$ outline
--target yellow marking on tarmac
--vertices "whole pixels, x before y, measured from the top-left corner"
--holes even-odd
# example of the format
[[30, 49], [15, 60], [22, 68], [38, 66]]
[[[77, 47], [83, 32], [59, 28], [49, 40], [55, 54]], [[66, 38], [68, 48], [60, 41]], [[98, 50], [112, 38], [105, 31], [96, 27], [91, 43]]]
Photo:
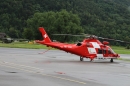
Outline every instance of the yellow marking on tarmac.
[[27, 66], [18, 64], [6, 62], [3, 62], [3, 63], [12, 65], [13, 67], [13, 65], [16, 66], [27, 68], [33, 69], [37, 70], [44, 71], [44, 69], [37, 68], [35, 67]]
[[14, 67], [13, 66], [3, 65], [5, 64], [0, 64], [0, 66], [2, 66], [10, 68], [16, 69], [29, 72], [30, 73], [35, 73], [35, 72], [23, 69]]
[[[75, 82], [81, 84], [85, 84], [87, 83], [83, 82], [71, 79], [67, 78], [64, 78], [60, 77], [47, 74], [45, 74], [38, 72], [27, 69], [26, 68], [34, 69], [38, 70], [42, 70], [42, 69], [34, 67], [22, 65], [17, 64], [13, 63], [5, 62], [0, 61], [0, 66], [8, 67], [11, 68], [24, 71], [31, 73], [39, 74], [45, 76], [47, 76], [60, 79], [72, 82]], [[20, 69], [20, 67], [21, 67], [21, 68]]]
[[64, 78], [56, 76], [50, 75], [46, 75], [48, 76], [61, 79], [64, 80], [71, 81], [72, 82], [76, 82], [81, 84], [85, 84], [87, 83], [83, 82], [71, 79], [67, 78]]

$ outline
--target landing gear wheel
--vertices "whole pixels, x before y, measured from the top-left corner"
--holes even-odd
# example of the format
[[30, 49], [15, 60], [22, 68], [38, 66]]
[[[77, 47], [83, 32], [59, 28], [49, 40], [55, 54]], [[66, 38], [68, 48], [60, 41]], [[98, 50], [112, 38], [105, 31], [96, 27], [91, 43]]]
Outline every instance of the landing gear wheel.
[[83, 57], [80, 57], [80, 61], [83, 61]]
[[113, 62], [113, 58], [111, 58], [110, 62]]
[[94, 61], [92, 60], [94, 59], [90, 59], [90, 62]]

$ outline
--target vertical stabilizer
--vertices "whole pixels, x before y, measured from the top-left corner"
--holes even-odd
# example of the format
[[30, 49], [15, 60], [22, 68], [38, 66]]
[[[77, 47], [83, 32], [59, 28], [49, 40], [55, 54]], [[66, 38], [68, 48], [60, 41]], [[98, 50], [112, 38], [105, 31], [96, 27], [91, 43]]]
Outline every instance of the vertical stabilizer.
[[42, 34], [42, 38], [43, 36], [44, 43], [48, 43], [52, 42], [46, 32], [44, 28], [43, 27], [39, 27], [39, 30]]

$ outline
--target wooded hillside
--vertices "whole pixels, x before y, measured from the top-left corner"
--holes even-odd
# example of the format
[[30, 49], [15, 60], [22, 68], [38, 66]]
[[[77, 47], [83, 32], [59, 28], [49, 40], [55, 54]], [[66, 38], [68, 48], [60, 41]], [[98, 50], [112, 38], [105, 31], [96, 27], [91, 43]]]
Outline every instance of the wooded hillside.
[[[1, 0], [0, 5], [0, 18], [1, 22], [0, 23], [0, 32], [4, 32], [9, 36], [13, 38], [21, 38], [36, 39], [40, 38], [40, 36], [37, 28], [40, 26], [46, 27], [45, 28], [49, 34], [53, 33], [66, 33], [71, 34], [69, 33], [76, 34], [83, 33], [93, 34], [99, 36], [110, 38], [118, 39], [130, 42], [130, 0]], [[61, 37], [59, 40], [62, 39]], [[118, 43], [115, 44], [118, 45]]]

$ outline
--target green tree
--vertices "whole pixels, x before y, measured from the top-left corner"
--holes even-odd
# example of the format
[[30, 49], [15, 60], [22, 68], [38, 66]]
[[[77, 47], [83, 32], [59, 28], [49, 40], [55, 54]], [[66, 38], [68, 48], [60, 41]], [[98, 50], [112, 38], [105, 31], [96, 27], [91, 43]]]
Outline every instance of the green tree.
[[[17, 33], [16, 36], [17, 37], [23, 38], [23, 35], [20, 34], [24, 31], [24, 28], [28, 28], [29, 27], [30, 29], [39, 27], [40, 26], [44, 26], [50, 34], [53, 33], [68, 33], [72, 30], [66, 29], [68, 30], [67, 32], [63, 31], [63, 29], [68, 27], [65, 24], [66, 24], [70, 27], [74, 26], [78, 27], [69, 21], [69, 23], [62, 22], [62, 21], [66, 21], [68, 22], [67, 18], [61, 18], [68, 14], [65, 12], [61, 14], [61, 9], [65, 9], [70, 14], [68, 15], [74, 14], [78, 15], [79, 19], [80, 19], [81, 25], [86, 33], [91, 34], [93, 34], [104, 37], [109, 38], [109, 37], [115, 39], [123, 40], [128, 36], [129, 39], [130, 37], [130, 33], [129, 35], [130, 29], [130, 12], [129, 8], [130, 4], [130, 0], [1, 0], [0, 7], [1, 7], [0, 12], [0, 21], [1, 19], [0, 26], [0, 32], [4, 32], [8, 35], [11, 35], [8, 32], [10, 28], [14, 28], [15, 32]], [[33, 29], [33, 37], [35, 38], [39, 38], [40, 36], [37, 29]], [[31, 18], [35, 16], [38, 16], [34, 18], [40, 18], [35, 20], [33, 20], [33, 24], [30, 23], [30, 27], [29, 24], [29, 19], [31, 23], [32, 22]], [[65, 37], [65, 39], [70, 39], [66, 37]], [[60, 23], [58, 27], [58, 24], [55, 23]], [[60, 14], [61, 16], [57, 15]], [[130, 43], [130, 40], [126, 40], [129, 41]], [[44, 17], [41, 16], [45, 15], [44, 16]], [[35, 12], [40, 12], [38, 13]]]
[[33, 34], [32, 30], [28, 28], [24, 28], [24, 30], [23, 34], [24, 38], [29, 39], [29, 40], [33, 39]]
[[17, 38], [17, 31], [12, 27], [11, 27], [8, 32], [9, 36], [12, 38]]
[[[50, 11], [50, 12], [39, 13], [35, 13], [33, 17], [29, 19], [28, 18], [27, 24], [29, 29], [30, 27], [33, 32], [33, 34], [35, 37], [35, 39], [37, 35], [36, 31], [38, 27], [44, 27], [48, 33], [49, 35], [52, 34], [56, 33], [61, 34], [78, 34], [83, 32], [83, 28], [80, 25], [80, 17], [79, 19], [78, 15], [71, 13], [73, 12], [67, 12], [66, 10], [62, 10], [59, 12], [54, 12]], [[65, 36], [61, 37], [60, 35], [57, 39], [60, 41], [69, 41], [73, 40], [73, 38]], [[55, 36], [51, 36], [49, 36], [52, 38]]]

